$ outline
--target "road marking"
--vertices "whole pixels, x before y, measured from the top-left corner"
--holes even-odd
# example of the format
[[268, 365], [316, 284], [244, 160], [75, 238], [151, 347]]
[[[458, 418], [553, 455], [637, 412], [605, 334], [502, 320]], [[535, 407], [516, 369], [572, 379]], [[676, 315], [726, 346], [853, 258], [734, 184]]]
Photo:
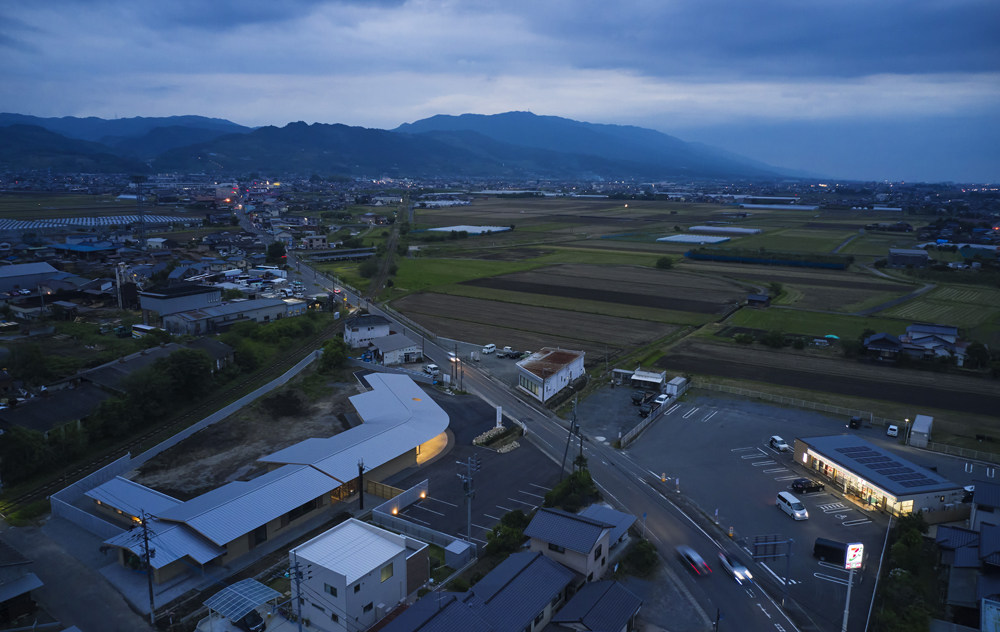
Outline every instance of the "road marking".
[[412, 521], [416, 522], [421, 523], [427, 526], [430, 526], [430, 523], [416, 518], [412, 516], [408, 515], [406, 515], [406, 519]]
[[760, 608], [762, 612], [769, 619], [773, 618], [771, 616], [763, 606], [763, 605], [758, 602], [756, 605]]
[[791, 476], [775, 477], [774, 481], [775, 480], [779, 481], [792, 480], [799, 478], [798, 476], [794, 475]]
[[530, 507], [534, 509], [537, 505], [531, 503], [508, 497], [507, 499]]
[[703, 423], [709, 421], [712, 417], [716, 415], [718, 411], [713, 411], [701, 420]]
[[849, 585], [847, 579], [843, 578], [839, 578], [819, 573], [813, 573], [814, 577], [822, 580], [827, 581], [845, 586]]
[[485, 531], [490, 531], [493, 529], [490, 527], [483, 526], [472, 522], [472, 526]]
[[772, 473], [779, 472], [788, 471], [788, 469], [783, 467], [781, 468], [775, 468], [763, 470], [763, 472], [768, 473]]
[[842, 522], [842, 526], [857, 526], [863, 524], [871, 523], [872, 521], [868, 519], [856, 519]]
[[503, 506], [498, 505], [494, 505], [497, 507], [503, 510], [505, 511], [503, 512], [509, 512], [514, 510]]
[[536, 498], [540, 498], [544, 499], [543, 495], [536, 494], [522, 490], [519, 490], [519, 493], [536, 497]]
[[853, 510], [849, 507], [844, 504], [840, 502], [835, 503], [830, 503], [818, 505], [818, 508], [822, 510], [825, 513], [835, 513], [841, 511]]
[[550, 491], [552, 489], [551, 488], [538, 485], [533, 483], [529, 483], [529, 485], [533, 486], [546, 491]]
[[483, 515], [494, 520], [499, 521], [501, 518], [488, 514], [485, 514], [485, 512]]
[[420, 509], [443, 517], [446, 514], [439, 512], [435, 511], [422, 506], [423, 505], [416, 504], [412, 506], [415, 509]]
[[730, 450], [732, 451], [730, 452], [734, 452], [748, 450], [760, 449], [755, 446], [749, 446], [747, 447], [734, 448]]
[[677, 403], [679, 404], [675, 404], [662, 415], [666, 416], [664, 415], [670, 415], [681, 407], [681, 404]]
[[771, 460], [768, 460], [764, 461], [755, 461], [750, 464], [755, 467], [759, 467], [768, 465], [772, 465], [776, 464], [776, 461]]
[[426, 499], [430, 500], [434, 500], [435, 502], [439, 502], [448, 505], [452, 507], [458, 507], [458, 505], [445, 501], [439, 499], [434, 497], [429, 497]]
[[682, 416], [682, 418], [687, 419], [694, 415], [700, 408], [697, 407], [692, 409]]
[[[779, 576], [765, 563], [761, 562], [760, 565], [772, 575], [780, 584], [786, 584], [786, 579]], [[787, 582], [790, 585], [794, 585], [800, 583], [799, 581], [790, 579]]]
[[759, 454], [755, 454], [745, 455], [741, 456], [741, 459], [746, 460], [756, 459], [761, 458], [769, 458], [769, 455], [761, 453], [757, 453]]

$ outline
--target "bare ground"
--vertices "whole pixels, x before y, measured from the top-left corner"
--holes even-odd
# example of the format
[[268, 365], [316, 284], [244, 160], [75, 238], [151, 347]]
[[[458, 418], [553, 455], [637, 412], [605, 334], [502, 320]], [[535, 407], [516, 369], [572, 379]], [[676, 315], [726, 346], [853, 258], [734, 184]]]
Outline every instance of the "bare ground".
[[[287, 386], [260, 399], [227, 418], [202, 430], [144, 464], [133, 479], [137, 482], [178, 498], [186, 500], [234, 480], [248, 480], [266, 471], [265, 465], [256, 459], [309, 438], [332, 436], [350, 427], [349, 419], [354, 417], [348, 397], [361, 392], [356, 385], [330, 381], [325, 384], [321, 397], [309, 400], [298, 387], [296, 378]], [[281, 415], [282, 411], [297, 411], [291, 415]]]

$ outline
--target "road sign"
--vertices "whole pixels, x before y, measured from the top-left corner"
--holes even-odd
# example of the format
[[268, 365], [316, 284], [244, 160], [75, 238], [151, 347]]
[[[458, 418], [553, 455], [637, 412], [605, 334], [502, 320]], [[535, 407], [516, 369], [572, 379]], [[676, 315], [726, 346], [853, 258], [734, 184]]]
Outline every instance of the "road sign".
[[861, 543], [852, 543], [847, 545], [847, 551], [845, 563], [845, 569], [849, 570], [861, 568], [863, 560], [863, 549], [864, 545]]

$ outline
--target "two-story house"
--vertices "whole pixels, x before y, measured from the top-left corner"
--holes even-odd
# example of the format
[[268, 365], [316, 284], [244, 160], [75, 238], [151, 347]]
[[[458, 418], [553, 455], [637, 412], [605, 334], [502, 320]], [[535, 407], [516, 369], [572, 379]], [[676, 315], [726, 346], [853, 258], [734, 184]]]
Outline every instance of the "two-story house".
[[344, 341], [352, 348], [367, 347], [375, 338], [381, 338], [391, 335], [389, 320], [381, 316], [369, 314], [363, 314], [346, 319], [344, 327]]
[[610, 538], [614, 525], [596, 519], [551, 508], [540, 508], [523, 533], [530, 539], [530, 551], [539, 552], [579, 574], [583, 579], [579, 583], [600, 579], [607, 569]]

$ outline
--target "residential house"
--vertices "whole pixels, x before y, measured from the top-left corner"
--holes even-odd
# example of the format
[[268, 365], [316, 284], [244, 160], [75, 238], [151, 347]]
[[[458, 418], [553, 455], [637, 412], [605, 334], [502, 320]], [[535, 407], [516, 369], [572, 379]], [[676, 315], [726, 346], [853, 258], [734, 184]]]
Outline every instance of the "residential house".
[[[280, 298], [261, 298], [255, 299], [235, 300], [215, 306], [174, 313], [164, 316], [162, 320], [163, 328], [174, 334], [202, 335], [225, 331], [237, 323], [246, 322], [268, 323], [286, 317], [288, 313], [288, 305]], [[303, 313], [293, 305], [293, 312]]]
[[927, 358], [940, 357], [955, 357], [958, 366], [962, 366], [968, 344], [959, 339], [959, 332], [957, 327], [944, 325], [918, 323], [909, 325], [900, 340], [906, 347], [908, 353], [917, 357]]
[[585, 375], [584, 364], [584, 352], [545, 347], [517, 363], [518, 375], [518, 388], [543, 403], [568, 386], [575, 380]]
[[42, 587], [43, 583], [31, 570], [32, 561], [4, 542], [0, 542], [0, 625], [7, 629], [15, 629], [10, 626], [18, 621], [31, 627], [31, 617], [37, 608], [30, 592]]
[[388, 336], [376, 338], [371, 341], [371, 346], [374, 348], [376, 359], [384, 365], [391, 365], [418, 362], [422, 360], [423, 356], [420, 345], [402, 334], [391, 334]]
[[887, 260], [889, 267], [907, 267], [922, 268], [927, 266], [930, 262], [930, 257], [927, 251], [919, 249], [890, 248]]
[[465, 593], [432, 593], [419, 600], [382, 628], [383, 632], [539, 632], [547, 626], [555, 613], [565, 602], [570, 593], [574, 575], [570, 570], [537, 552], [524, 551], [512, 554]]
[[603, 521], [553, 508], [540, 508], [523, 533], [530, 539], [530, 551], [539, 552], [577, 573], [581, 579], [575, 583], [589, 582], [602, 577], [608, 568], [608, 558], [611, 541], [610, 536], [615, 525]]
[[375, 338], [383, 338], [391, 334], [389, 321], [381, 316], [369, 314], [363, 314], [346, 319], [344, 326], [344, 340], [350, 348], [368, 347]]
[[428, 569], [427, 545], [352, 518], [289, 551], [290, 567], [304, 573], [299, 592], [302, 618], [310, 620], [310, 628], [326, 632], [352, 632], [370, 627], [418, 588], [408, 585], [408, 560], [421, 563]]
[[617, 581], [604, 580], [588, 583], [580, 589], [552, 619], [553, 623], [578, 632], [630, 632], [635, 629], [635, 621], [642, 604], [642, 600]]
[[153, 288], [139, 292], [140, 304], [143, 314], [143, 323], [158, 325], [166, 315], [192, 310], [218, 306], [222, 304], [222, 290], [216, 287], [194, 283], [190, 284], [180, 284], [168, 287]]
[[300, 247], [303, 249], [324, 249], [329, 248], [328, 240], [326, 235], [308, 235], [300, 238]]
[[903, 345], [897, 336], [883, 332], [866, 337], [862, 343], [868, 355], [881, 361], [894, 362], [898, 360], [899, 356], [903, 351]]

